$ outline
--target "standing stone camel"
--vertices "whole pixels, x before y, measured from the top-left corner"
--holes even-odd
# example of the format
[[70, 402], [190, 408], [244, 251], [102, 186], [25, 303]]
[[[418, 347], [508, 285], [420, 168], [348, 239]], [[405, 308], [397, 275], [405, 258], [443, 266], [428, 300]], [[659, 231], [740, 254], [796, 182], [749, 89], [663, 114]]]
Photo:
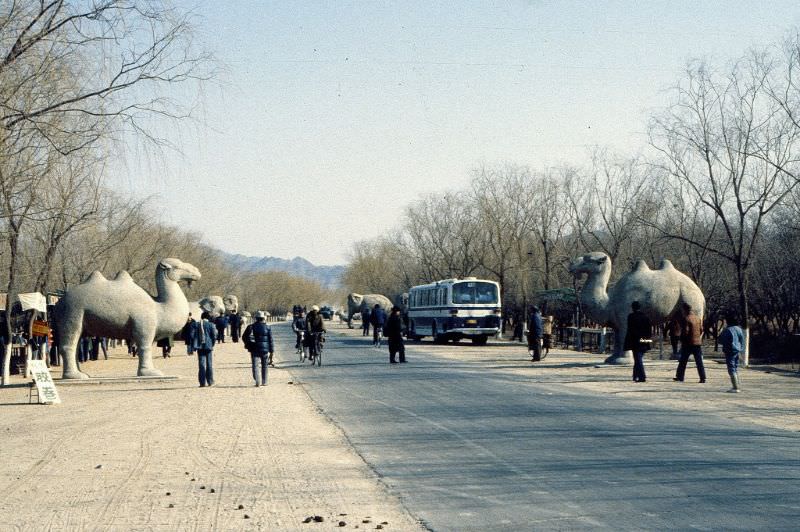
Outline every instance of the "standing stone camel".
[[607, 286], [611, 275], [612, 267], [610, 258], [603, 252], [592, 252], [574, 260], [569, 269], [577, 278], [587, 273], [587, 280], [581, 292], [580, 298], [584, 311], [589, 318], [599, 323], [613, 327], [616, 333], [614, 353], [604, 361], [609, 364], [632, 364], [632, 353], [622, 351], [627, 325], [627, 318], [631, 310], [631, 302], [638, 301], [641, 305], [641, 310], [646, 314], [653, 324], [663, 323], [679, 314], [684, 303], [691, 305], [693, 313], [697, 314], [702, 321], [705, 308], [705, 298], [699, 287], [687, 276], [675, 268], [669, 260], [664, 259], [659, 269], [653, 271], [642, 259], [636, 262], [630, 272], [623, 275], [615, 285], [607, 292]]
[[135, 283], [126, 271], [120, 271], [112, 281], [107, 279], [97, 270], [83, 283], [67, 291], [55, 307], [55, 322], [60, 338], [60, 349], [63, 359], [63, 379], [81, 379], [89, 377], [78, 370], [76, 363], [76, 348], [82, 333], [94, 336], [117, 338], [135, 342], [138, 347], [138, 376], [156, 376], [162, 373], [153, 366], [151, 349], [154, 339], [170, 336], [180, 331], [185, 324], [189, 310], [189, 304], [178, 282], [182, 280], [192, 281], [200, 279], [201, 275], [197, 268], [192, 265], [173, 258], [166, 258], [159, 262], [155, 276], [158, 296], [154, 297]]
[[361, 313], [364, 309], [368, 308], [371, 310], [374, 306], [376, 304], [380, 305], [387, 313], [393, 306], [390, 300], [386, 297], [380, 294], [369, 294], [363, 295], [354, 293], [350, 293], [347, 298], [348, 310], [348, 318], [347, 322], [349, 328], [353, 329], [352, 320], [352, 316], [356, 313]]

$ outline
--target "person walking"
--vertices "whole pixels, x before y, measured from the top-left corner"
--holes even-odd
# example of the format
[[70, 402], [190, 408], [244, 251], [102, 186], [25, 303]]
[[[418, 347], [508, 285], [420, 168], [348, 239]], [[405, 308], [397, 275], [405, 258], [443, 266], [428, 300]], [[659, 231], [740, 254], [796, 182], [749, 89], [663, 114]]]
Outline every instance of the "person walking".
[[96, 336], [93, 341], [93, 359], [95, 360], [99, 359], [99, 351], [102, 350], [105, 360], [108, 360], [108, 338], [104, 337]]
[[198, 377], [200, 387], [214, 386], [213, 363], [213, 348], [215, 344], [216, 334], [215, 326], [210, 321], [210, 316], [208, 312], [202, 312], [200, 321], [195, 323], [195, 332], [193, 336], [193, 350], [197, 352], [198, 362]]
[[690, 355], [694, 357], [700, 383], [706, 383], [706, 375], [704, 367], [702, 352], [702, 339], [703, 329], [700, 319], [689, 304], [684, 303], [683, 308], [684, 315], [682, 332], [681, 337], [681, 353], [674, 381], [683, 382], [688, 361]]
[[552, 334], [554, 323], [554, 318], [551, 314], [543, 318], [543, 333], [542, 342], [544, 351], [543, 358], [547, 356], [552, 346]]
[[193, 341], [196, 330], [196, 322], [191, 313], [189, 313], [188, 316], [187, 321], [183, 328], [181, 332], [181, 339], [185, 342], [187, 353], [187, 355], [192, 355], [194, 351]]
[[370, 321], [373, 328], [373, 346], [378, 346], [387, 317], [385, 310], [381, 308], [379, 304], [375, 304], [372, 311]]
[[726, 364], [732, 387], [728, 392], [731, 393], [739, 393], [740, 389], [740, 382], [738, 376], [738, 366], [740, 353], [744, 350], [745, 342], [744, 333], [739, 324], [735, 313], [730, 313], [725, 316], [726, 327], [719, 336], [719, 341], [725, 354]]
[[365, 306], [362, 310], [361, 314], [362, 318], [362, 336], [368, 336], [369, 334], [371, 319], [371, 313], [369, 308]]
[[633, 382], [646, 382], [646, 375], [643, 361], [645, 353], [651, 348], [652, 340], [652, 324], [645, 314], [640, 310], [641, 306], [638, 301], [633, 301], [631, 305], [632, 310], [627, 319], [627, 326], [626, 335], [624, 341], [624, 349], [633, 351], [634, 362], [633, 371]]
[[245, 347], [251, 354], [251, 361], [252, 373], [256, 387], [267, 385], [268, 370], [274, 351], [273, 340], [270, 327], [266, 323], [266, 315], [262, 310], [255, 313], [255, 323], [248, 325], [245, 330], [243, 336], [243, 340]]
[[522, 318], [522, 313], [517, 312], [512, 315], [513, 332], [511, 340], [512, 342], [516, 340], [521, 343], [523, 341], [524, 325], [524, 321]]
[[399, 363], [406, 363], [403, 338], [402, 334], [403, 330], [403, 324], [399, 307], [393, 305], [390, 315], [387, 320], [384, 329], [387, 340], [389, 351], [389, 360], [391, 364], [397, 363], [396, 355], [399, 355]]
[[541, 341], [543, 333], [543, 326], [542, 317], [538, 307], [531, 305], [528, 323], [528, 346], [529, 354], [532, 358], [532, 362], [534, 362], [542, 360], [541, 347]]
[[230, 332], [233, 343], [238, 343], [241, 336], [242, 330], [242, 317], [238, 313], [238, 311], [234, 311], [228, 316], [228, 320], [230, 328]]
[[680, 341], [682, 327], [680, 318], [678, 316], [674, 316], [668, 323], [664, 331], [665, 337], [668, 336], [672, 349], [671, 360], [678, 360], [680, 357], [679, 353], [680, 351], [678, 346]]
[[173, 340], [171, 335], [157, 340], [156, 345], [162, 349], [162, 357], [165, 359], [171, 357], [171, 352], [173, 345]]
[[220, 343], [225, 343], [225, 333], [228, 323], [228, 318], [224, 315], [218, 315], [214, 320], [214, 324], [216, 328], [216, 341]]

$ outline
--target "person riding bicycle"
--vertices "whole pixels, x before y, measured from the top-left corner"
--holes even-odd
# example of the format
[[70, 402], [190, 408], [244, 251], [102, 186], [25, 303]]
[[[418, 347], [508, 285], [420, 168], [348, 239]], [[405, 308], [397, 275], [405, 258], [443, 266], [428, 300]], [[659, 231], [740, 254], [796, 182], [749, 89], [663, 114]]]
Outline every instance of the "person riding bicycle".
[[306, 329], [306, 320], [303, 309], [299, 309], [293, 320], [292, 325], [292, 329], [296, 336], [296, 343], [295, 347], [298, 352], [301, 352], [303, 348], [303, 336]]
[[313, 305], [311, 310], [308, 314], [306, 320], [306, 329], [308, 345], [310, 349], [309, 355], [312, 360], [316, 355], [316, 339], [326, 332], [325, 330], [324, 321], [319, 311], [319, 306]]

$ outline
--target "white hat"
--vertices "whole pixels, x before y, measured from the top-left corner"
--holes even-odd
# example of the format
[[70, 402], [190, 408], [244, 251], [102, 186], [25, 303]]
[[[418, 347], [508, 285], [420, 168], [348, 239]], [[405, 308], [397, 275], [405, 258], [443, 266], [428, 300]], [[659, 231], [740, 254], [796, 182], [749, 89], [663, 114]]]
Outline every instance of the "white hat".
[[320, 309], [318, 305], [313, 305], [312, 308], [313, 311], [319, 311]]
[[266, 317], [266, 316], [265, 312], [259, 310], [259, 311], [256, 312], [255, 317], [257, 319], [265, 319]]

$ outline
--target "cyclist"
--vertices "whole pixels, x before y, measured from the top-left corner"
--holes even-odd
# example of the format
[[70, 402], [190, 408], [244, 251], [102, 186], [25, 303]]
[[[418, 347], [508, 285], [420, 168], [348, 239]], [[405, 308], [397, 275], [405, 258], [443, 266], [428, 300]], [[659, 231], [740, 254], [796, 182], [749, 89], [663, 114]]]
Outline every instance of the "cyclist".
[[319, 308], [317, 305], [313, 305], [311, 310], [308, 314], [306, 320], [306, 330], [309, 349], [309, 358], [313, 361], [316, 355], [317, 340], [322, 334], [326, 332], [323, 319], [319, 312]]
[[304, 311], [301, 309], [299, 309], [293, 320], [292, 325], [292, 329], [296, 336], [296, 343], [295, 347], [297, 351], [297, 353], [301, 353], [303, 349], [303, 336], [306, 329], [306, 319], [304, 315]]

